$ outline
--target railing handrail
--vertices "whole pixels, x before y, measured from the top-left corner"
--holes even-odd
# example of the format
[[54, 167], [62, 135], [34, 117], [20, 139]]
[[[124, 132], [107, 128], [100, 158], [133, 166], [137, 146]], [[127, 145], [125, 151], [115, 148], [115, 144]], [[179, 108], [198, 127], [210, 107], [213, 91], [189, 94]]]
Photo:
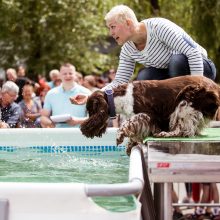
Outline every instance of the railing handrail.
[[133, 147], [131, 153], [130, 157], [129, 174], [129, 182], [127, 183], [106, 184], [86, 184], [85, 187], [86, 194], [88, 197], [99, 196], [119, 196], [126, 195], [139, 194], [142, 190], [144, 185], [143, 172], [142, 164], [141, 155], [140, 149], [137, 147]]

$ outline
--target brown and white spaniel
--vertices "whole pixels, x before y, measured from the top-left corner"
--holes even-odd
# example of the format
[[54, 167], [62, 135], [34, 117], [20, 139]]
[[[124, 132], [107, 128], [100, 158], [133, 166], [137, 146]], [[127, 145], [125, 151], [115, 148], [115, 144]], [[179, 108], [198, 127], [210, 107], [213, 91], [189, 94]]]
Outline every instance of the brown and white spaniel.
[[[119, 128], [117, 136], [117, 144], [122, 143], [125, 137], [129, 137], [128, 149], [135, 144], [142, 141], [147, 136], [152, 135], [156, 137], [170, 137], [174, 136], [189, 137], [197, 135], [206, 126], [209, 121], [213, 119], [220, 104], [220, 88], [214, 81], [202, 76], [182, 76], [164, 80], [157, 80], [135, 81], [131, 83], [121, 85], [113, 89], [113, 94], [116, 113], [124, 115], [126, 119]], [[81, 132], [87, 137], [93, 138], [94, 136], [101, 137], [106, 130], [109, 116], [109, 107], [107, 98], [105, 92], [100, 91], [96, 91], [88, 98], [87, 105], [87, 109], [90, 117], [81, 125]]]

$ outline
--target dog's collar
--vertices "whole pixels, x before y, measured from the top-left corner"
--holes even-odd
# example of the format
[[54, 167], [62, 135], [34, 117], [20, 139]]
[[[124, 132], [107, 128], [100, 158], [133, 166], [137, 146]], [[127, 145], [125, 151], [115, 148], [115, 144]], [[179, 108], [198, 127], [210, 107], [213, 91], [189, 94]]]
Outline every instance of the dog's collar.
[[116, 118], [115, 105], [113, 95], [113, 90], [111, 89], [106, 89], [105, 91], [105, 95], [106, 93], [109, 109], [109, 115], [111, 119], [115, 119]]

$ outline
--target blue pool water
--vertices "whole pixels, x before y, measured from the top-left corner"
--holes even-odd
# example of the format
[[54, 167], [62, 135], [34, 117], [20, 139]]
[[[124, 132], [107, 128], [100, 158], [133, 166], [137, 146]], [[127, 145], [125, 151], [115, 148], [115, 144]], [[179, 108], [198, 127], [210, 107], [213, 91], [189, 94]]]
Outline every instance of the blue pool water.
[[[125, 152], [124, 147], [108, 146], [31, 146], [27, 148], [18, 148], [14, 146], [0, 146], [0, 182], [72, 182], [95, 183], [120, 183], [127, 182], [128, 180], [129, 159]], [[93, 198], [94, 201], [101, 206], [109, 210], [116, 211], [127, 211], [135, 208], [134, 198], [131, 196], [124, 196], [122, 197], [105, 197], [107, 198], [99, 197]]]

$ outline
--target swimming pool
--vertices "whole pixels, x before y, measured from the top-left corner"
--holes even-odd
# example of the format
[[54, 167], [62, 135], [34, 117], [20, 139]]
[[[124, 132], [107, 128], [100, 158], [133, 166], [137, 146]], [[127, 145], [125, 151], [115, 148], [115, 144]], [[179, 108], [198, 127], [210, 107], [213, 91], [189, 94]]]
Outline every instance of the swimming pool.
[[[74, 183], [93, 184], [118, 184], [128, 182], [129, 174], [129, 159], [125, 153], [124, 146], [116, 147], [115, 141], [116, 129], [109, 129], [106, 135], [102, 138], [88, 139], [81, 135], [79, 129], [2, 129], [0, 132], [0, 182], [26, 183]], [[137, 201], [131, 194], [126, 196], [102, 197], [93, 197], [93, 200], [100, 206], [110, 211], [127, 212], [137, 209]]]
[[0, 146], [0, 182], [73, 182], [96, 183], [111, 183], [124, 182], [128, 180], [129, 159], [124, 152], [124, 147], [108, 146], [93, 146], [93, 148], [77, 146], [34, 146], [23, 148], [19, 148], [12, 146]]
[[[100, 146], [88, 148], [90, 147], [68, 146], [33, 146], [25, 148], [19, 148], [11, 146], [5, 147], [0, 146], [0, 182], [38, 182], [61, 183], [75, 182], [84, 183], [120, 183], [127, 182], [128, 180], [129, 159], [124, 152], [124, 147], [107, 146], [99, 147]], [[127, 211], [135, 209], [135, 204], [132, 196], [126, 196], [122, 197], [114, 197], [106, 198], [98, 197], [92, 199], [99, 205], [109, 210], [116, 211]]]

